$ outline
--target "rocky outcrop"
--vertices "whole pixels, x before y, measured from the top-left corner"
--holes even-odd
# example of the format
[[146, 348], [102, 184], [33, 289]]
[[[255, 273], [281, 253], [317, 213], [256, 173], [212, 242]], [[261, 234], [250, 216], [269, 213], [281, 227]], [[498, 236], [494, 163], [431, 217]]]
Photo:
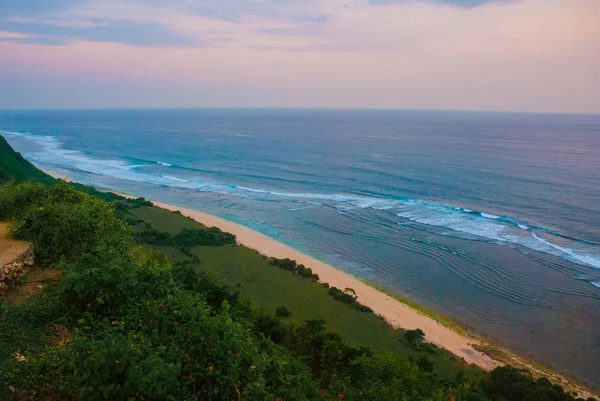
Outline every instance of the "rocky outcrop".
[[0, 269], [0, 292], [2, 292], [9, 288], [15, 281], [20, 279], [23, 275], [27, 274], [30, 268], [34, 264], [33, 252], [29, 247], [19, 255]]
[[27, 242], [10, 239], [7, 235], [8, 231], [8, 225], [0, 223], [0, 292], [4, 291], [9, 287], [17, 280], [27, 273], [34, 262], [33, 252]]

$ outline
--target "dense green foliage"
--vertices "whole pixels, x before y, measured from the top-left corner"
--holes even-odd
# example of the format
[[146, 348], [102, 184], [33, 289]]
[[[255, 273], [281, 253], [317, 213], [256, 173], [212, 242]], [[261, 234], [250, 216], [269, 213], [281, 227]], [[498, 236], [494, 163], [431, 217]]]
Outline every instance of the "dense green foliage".
[[424, 342], [425, 334], [421, 329], [417, 329], [413, 330], [406, 330], [404, 334], [404, 338], [407, 343], [416, 348], [417, 348]]
[[361, 304], [357, 301], [357, 297], [355, 291], [351, 288], [347, 288], [343, 291], [335, 287], [328, 287], [328, 292], [334, 299], [351, 305], [360, 311], [367, 312], [372, 312], [372, 309], [366, 306]]
[[[339, 335], [328, 332], [324, 320], [311, 320], [299, 325], [288, 324], [257, 309], [189, 263], [171, 264], [164, 254], [144, 250], [135, 245], [132, 232], [109, 204], [64, 184], [48, 187], [28, 183], [0, 186], [0, 219], [12, 221], [12, 234], [33, 243], [39, 261], [56, 266], [64, 272], [63, 278], [40, 295], [19, 306], [0, 302], [0, 399], [29, 400], [100, 399], [123, 400], [312, 400], [316, 399], [385, 400], [573, 400], [572, 396], [543, 380], [536, 381], [512, 368], [499, 368], [481, 382], [469, 380], [458, 370], [455, 379], [441, 378], [434, 373], [433, 363], [424, 353], [415, 358], [350, 346]], [[312, 284], [318, 291], [326, 292], [321, 286]], [[341, 293], [352, 296], [352, 290]]]
[[[484, 388], [491, 398], [496, 400], [517, 401], [534, 401], [573, 400], [572, 396], [565, 393], [564, 389], [558, 385], [553, 385], [548, 379], [544, 378], [534, 379], [527, 371], [523, 371], [506, 366], [495, 369], [491, 374], [491, 380], [484, 382]], [[595, 401], [592, 397], [586, 401]]]
[[137, 243], [142, 244], [166, 246], [173, 246], [189, 248], [196, 246], [212, 246], [235, 245], [237, 240], [234, 235], [222, 231], [216, 227], [209, 227], [211, 228], [191, 229], [185, 228], [175, 236], [171, 236], [168, 232], [162, 232], [155, 229], [149, 229], [135, 233], [135, 239]]
[[288, 258], [282, 259], [273, 258], [269, 258], [268, 261], [269, 264], [277, 267], [284, 270], [293, 272], [305, 278], [309, 278], [318, 282], [319, 276], [311, 271], [313, 270], [305, 267], [303, 264], [297, 264], [297, 262]]
[[[49, 187], [36, 183], [27, 183], [19, 185], [8, 185], [3, 190], [2, 203], [0, 207], [0, 219], [17, 218], [10, 228], [14, 238], [30, 241], [36, 257], [36, 261], [41, 264], [53, 264], [64, 258], [69, 261], [74, 261], [82, 255], [100, 247], [106, 247], [114, 249], [127, 249], [132, 241], [127, 227], [124, 222], [116, 218], [109, 204], [74, 190], [67, 183], [62, 183]], [[10, 210], [11, 203], [15, 207]]]
[[281, 306], [276, 309], [276, 315], [280, 317], [287, 317], [291, 315], [291, 313], [289, 309], [285, 306]]
[[21, 154], [14, 151], [10, 146], [4, 137], [0, 136], [0, 184], [13, 180], [18, 182], [29, 181], [35, 181], [47, 183], [52, 183], [56, 181], [51, 177], [47, 175], [38, 169], [29, 162], [23, 158]]

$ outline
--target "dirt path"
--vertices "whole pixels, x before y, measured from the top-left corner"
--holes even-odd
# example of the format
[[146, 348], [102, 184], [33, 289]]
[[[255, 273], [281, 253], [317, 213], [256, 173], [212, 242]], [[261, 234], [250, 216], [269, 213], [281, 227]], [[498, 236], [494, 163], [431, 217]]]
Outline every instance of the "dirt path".
[[28, 243], [23, 241], [12, 240], [7, 237], [8, 231], [8, 224], [4, 223], [0, 223], [0, 268], [13, 261], [19, 256], [23, 254], [29, 247]]

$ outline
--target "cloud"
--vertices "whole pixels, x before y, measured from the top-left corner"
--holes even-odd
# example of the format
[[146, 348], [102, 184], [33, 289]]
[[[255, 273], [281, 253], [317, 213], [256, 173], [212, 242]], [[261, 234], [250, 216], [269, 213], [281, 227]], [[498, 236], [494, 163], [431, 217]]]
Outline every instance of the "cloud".
[[330, 22], [333, 20], [334, 16], [333, 14], [319, 14], [315, 15], [298, 15], [292, 18], [295, 22], [310, 23], [325, 24]]
[[5, 40], [12, 40], [27, 39], [31, 37], [31, 35], [17, 32], [12, 32], [0, 31], [0, 40], [4, 39]]
[[82, 3], [82, 0], [2, 0], [0, 3], [0, 15], [8, 16], [13, 15], [24, 15], [39, 14], [64, 10]]
[[[456, 6], [456, 7], [469, 8], [476, 7], [484, 5], [495, 2], [501, 2], [518, 1], [516, 0], [422, 0], [443, 5]], [[406, 3], [412, 0], [369, 0], [370, 4], [375, 5], [388, 5]]]
[[5, 21], [0, 23], [0, 29], [7, 31], [27, 33], [28, 37], [13, 37], [1, 38], [5, 40], [33, 44], [45, 44], [64, 45], [73, 40], [82, 40], [121, 43], [132, 46], [172, 47], [197, 46], [201, 45], [196, 37], [175, 33], [158, 24], [149, 24], [131, 23], [123, 21], [110, 22], [84, 27], [41, 24]]
[[[0, 17], [0, 29], [15, 32], [23, 32], [33, 36], [29, 38], [8, 38], [2, 39], [34, 44], [67, 44], [73, 40], [83, 40], [113, 42], [133, 46], [156, 47], [194, 47], [221, 46], [229, 43], [248, 40], [255, 33], [276, 36], [323, 36], [321, 26], [329, 24], [334, 18], [330, 7], [326, 6], [327, 0], [230, 0], [226, 2], [216, 2], [212, 0], [172, 0], [168, 2], [155, 0], [56, 0], [51, 7], [41, 1], [27, 0], [28, 8], [13, 0], [9, 0], [4, 19]], [[263, 27], [255, 28], [259, 23]]]
[[307, 26], [298, 26], [300, 27], [288, 28], [262, 29], [261, 28], [258, 32], [265, 35], [283, 36], [296, 37], [324, 36], [324, 34], [321, 30], [317, 29]]

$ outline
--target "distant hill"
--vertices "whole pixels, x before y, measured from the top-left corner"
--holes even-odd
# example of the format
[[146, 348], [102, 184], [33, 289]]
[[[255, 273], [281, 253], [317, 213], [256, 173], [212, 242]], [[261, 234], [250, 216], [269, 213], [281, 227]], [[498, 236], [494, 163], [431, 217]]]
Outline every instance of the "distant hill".
[[37, 168], [31, 163], [24, 159], [22, 155], [14, 150], [8, 143], [4, 137], [0, 136], [0, 185], [13, 179], [18, 182], [29, 181], [34, 181], [46, 183], [52, 183], [57, 181]]

